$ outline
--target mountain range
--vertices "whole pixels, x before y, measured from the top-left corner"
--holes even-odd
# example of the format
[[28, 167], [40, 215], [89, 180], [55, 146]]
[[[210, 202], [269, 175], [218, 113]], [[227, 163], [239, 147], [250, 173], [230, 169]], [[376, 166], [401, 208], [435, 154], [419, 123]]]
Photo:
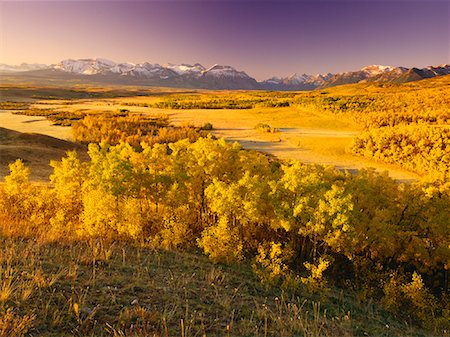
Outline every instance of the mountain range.
[[199, 64], [170, 64], [164, 65], [148, 63], [118, 63], [105, 59], [98, 58], [96, 59], [82, 59], [76, 60], [68, 59], [52, 65], [38, 64], [23, 64], [16, 66], [0, 64], [0, 73], [25, 76], [29, 75], [53, 78], [87, 78], [96, 81], [113, 83], [173, 87], [215, 89], [276, 90], [311, 90], [346, 84], [366, 82], [386, 82], [401, 83], [450, 74], [450, 65], [431, 66], [424, 68], [413, 68], [371, 65], [358, 70], [333, 74], [320, 74], [316, 75], [296, 74], [286, 77], [275, 77], [259, 82], [243, 71], [239, 71], [230, 66], [217, 64], [207, 68]]

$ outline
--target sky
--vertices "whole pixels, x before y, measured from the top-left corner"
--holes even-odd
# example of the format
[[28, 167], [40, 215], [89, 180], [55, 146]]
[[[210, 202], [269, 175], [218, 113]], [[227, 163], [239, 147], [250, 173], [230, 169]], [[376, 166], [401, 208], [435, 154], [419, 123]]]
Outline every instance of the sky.
[[11, 1], [0, 0], [0, 63], [19, 64], [23, 62], [52, 64], [68, 58], [106, 58], [117, 62], [184, 63], [200, 63], [207, 67], [216, 64], [230, 65], [260, 80], [275, 76], [286, 76], [296, 72], [311, 74], [355, 70], [370, 64], [417, 67], [450, 63], [450, 0], [288, 0], [209, 0], [121, 1], [113, 0], [91, 1]]

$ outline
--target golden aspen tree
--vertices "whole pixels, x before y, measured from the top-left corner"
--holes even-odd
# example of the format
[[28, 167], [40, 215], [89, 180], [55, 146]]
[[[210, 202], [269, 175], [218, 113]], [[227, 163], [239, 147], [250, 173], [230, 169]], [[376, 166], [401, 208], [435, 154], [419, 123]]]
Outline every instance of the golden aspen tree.
[[80, 216], [83, 207], [82, 198], [83, 183], [87, 178], [87, 172], [86, 165], [80, 162], [75, 151], [71, 151], [60, 161], [51, 161], [50, 164], [53, 168], [53, 173], [50, 177], [50, 181], [53, 185], [53, 190], [58, 206], [50, 220], [50, 227], [53, 232], [58, 235], [71, 235], [80, 225]]

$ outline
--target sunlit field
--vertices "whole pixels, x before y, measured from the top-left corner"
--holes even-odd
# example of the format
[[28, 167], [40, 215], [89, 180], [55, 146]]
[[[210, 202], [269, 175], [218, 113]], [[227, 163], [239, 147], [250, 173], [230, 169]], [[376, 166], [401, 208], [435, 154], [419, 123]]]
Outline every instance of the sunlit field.
[[57, 85], [13, 84], [0, 86], [0, 165], [0, 336], [448, 336], [450, 332], [449, 270], [450, 252], [450, 76], [404, 84], [357, 84], [307, 92], [215, 91], [75, 84], [69, 89]]
[[[416, 108], [421, 111], [426, 103], [433, 107], [432, 118], [446, 118], [445, 98], [440, 98], [437, 106], [433, 100], [433, 92], [441, 94], [441, 90], [446, 90], [446, 80], [435, 79], [431, 81], [438, 89], [429, 89], [430, 84], [423, 84], [417, 88], [415, 84], [381, 86], [377, 85], [351, 85], [329, 89], [325, 92], [313, 93], [214, 92], [155, 89], [146, 91], [141, 88], [130, 88], [124, 87], [105, 89], [81, 86], [67, 93], [61, 93], [58, 88], [52, 95], [51, 89], [45, 89], [41, 95], [39, 87], [33, 89], [38, 91], [32, 96], [40, 98], [29, 104], [20, 112], [25, 114], [46, 116], [57, 125], [70, 125], [72, 121], [88, 115], [107, 114], [117, 115], [121, 110], [131, 114], [167, 115], [173, 125], [188, 125], [200, 126], [210, 122], [214, 127], [213, 134], [231, 141], [239, 141], [244, 147], [262, 151], [284, 159], [297, 159], [304, 162], [331, 165], [352, 170], [368, 167], [373, 167], [379, 172], [387, 170], [394, 179], [409, 181], [419, 178], [418, 173], [423, 174], [423, 170], [417, 172], [409, 166], [398, 162], [360, 151], [352, 145], [355, 138], [361, 131], [376, 130], [367, 124], [376, 126], [385, 121], [392, 124], [392, 118], [399, 114], [408, 115]], [[18, 123], [8, 116], [9, 122], [4, 118], [5, 126], [19, 131], [36, 130], [38, 125]], [[44, 129], [40, 131], [52, 136], [60, 134], [64, 138], [71, 138], [72, 134], [68, 129], [55, 128], [55, 131]], [[265, 123], [276, 129], [276, 133], [264, 133], [254, 129], [258, 123]], [[10, 94], [12, 100], [25, 94], [17, 89], [4, 89], [4, 101]], [[411, 102], [404, 102], [402, 89], [410, 96]], [[408, 123], [413, 119], [409, 117], [399, 123]], [[417, 98], [417, 90], [423, 97], [423, 101]], [[423, 120], [422, 115], [414, 123]], [[364, 92], [364, 96], [354, 92]], [[49, 101], [45, 95], [53, 97]], [[27, 93], [31, 89], [22, 89]], [[404, 104], [412, 106], [404, 108]]]

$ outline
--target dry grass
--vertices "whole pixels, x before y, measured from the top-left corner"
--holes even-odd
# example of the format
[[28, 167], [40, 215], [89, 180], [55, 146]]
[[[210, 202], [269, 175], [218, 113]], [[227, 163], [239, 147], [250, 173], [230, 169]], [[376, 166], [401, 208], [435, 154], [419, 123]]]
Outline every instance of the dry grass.
[[[294, 159], [309, 163], [317, 163], [335, 166], [341, 169], [356, 170], [366, 167], [373, 167], [380, 172], [387, 170], [392, 178], [402, 181], [411, 181], [420, 178], [417, 174], [408, 171], [394, 165], [390, 165], [348, 154], [346, 149], [354, 136], [359, 132], [359, 128], [351, 121], [332, 114], [320, 113], [300, 107], [268, 108], [260, 107], [252, 109], [214, 109], [168, 110], [139, 106], [139, 104], [156, 102], [159, 98], [155, 96], [133, 97], [85, 100], [73, 100], [61, 102], [43, 101], [33, 106], [37, 108], [64, 109], [69, 112], [107, 113], [121, 109], [126, 109], [133, 113], [154, 114], [166, 113], [174, 125], [183, 125], [188, 124], [201, 125], [211, 122], [214, 126], [213, 134], [218, 137], [224, 138], [230, 141], [238, 141], [246, 148], [265, 152], [286, 159]], [[259, 132], [253, 127], [260, 123], [267, 124], [279, 130], [276, 134]]]
[[48, 177], [52, 173], [52, 169], [49, 164], [51, 160], [59, 160], [66, 155], [66, 152], [70, 150], [77, 150], [83, 160], [87, 158], [87, 154], [84, 146], [67, 141], [40, 134], [23, 133], [3, 128], [0, 128], [0, 177], [4, 177], [9, 173], [8, 164], [15, 161], [16, 159], [20, 158], [32, 169], [31, 180], [48, 181]]
[[[393, 178], [404, 181], [417, 180], [417, 175], [394, 165], [387, 165], [373, 160], [349, 155], [344, 151], [350, 140], [359, 132], [359, 127], [350, 120], [330, 113], [320, 112], [298, 106], [270, 108], [266, 107], [256, 107], [252, 109], [215, 109], [167, 110], [142, 106], [158, 102], [163, 97], [175, 93], [180, 94], [180, 90], [145, 89], [130, 87], [120, 87], [102, 88], [81, 86], [67, 92], [64, 100], [64, 91], [56, 90], [53, 98], [36, 100], [29, 108], [46, 109], [63, 112], [67, 114], [104, 114], [126, 109], [132, 113], [155, 114], [167, 114], [174, 125], [182, 125], [191, 124], [200, 126], [211, 122], [214, 126], [213, 135], [232, 141], [238, 141], [246, 148], [262, 151], [282, 158], [295, 159], [308, 163], [318, 163], [336, 166], [341, 169], [355, 170], [365, 167], [375, 167], [379, 172], [387, 170]], [[50, 122], [39, 120], [39, 117], [21, 116], [8, 117], [5, 126], [21, 132], [38, 132], [66, 140], [71, 134], [67, 128], [50, 126]], [[259, 123], [268, 124], [280, 131], [274, 134], [257, 132], [253, 127]], [[231, 92], [222, 92], [196, 91], [201, 95], [227, 95]], [[36, 120], [31, 123], [22, 123], [25, 118]], [[50, 95], [51, 91], [45, 89], [41, 96], [45, 97], [44, 93]], [[11, 95], [18, 95], [14, 89]], [[0, 113], [0, 120], [4, 114]], [[42, 158], [48, 158], [47, 154]]]
[[48, 243], [29, 240], [0, 237], [0, 324], [0, 336], [22, 336], [27, 332], [32, 335], [47, 336], [226, 336], [354, 336], [365, 335], [414, 336], [410, 329], [385, 316], [374, 307], [360, 304], [350, 296], [345, 299], [341, 293], [330, 293], [329, 297], [309, 295], [305, 292], [283, 293], [280, 289], [261, 285], [247, 265], [226, 266], [214, 264], [204, 257], [195, 254], [161, 251], [124, 244], [109, 244], [99, 241], [72, 243]]
[[72, 140], [73, 138], [71, 128], [67, 127], [57, 127], [53, 126], [51, 122], [44, 117], [34, 116], [29, 116], [13, 114], [12, 112], [4, 112], [0, 111], [0, 124], [2, 128], [9, 129], [24, 133], [38, 133], [46, 135], [51, 137], [58, 138], [64, 140]]

